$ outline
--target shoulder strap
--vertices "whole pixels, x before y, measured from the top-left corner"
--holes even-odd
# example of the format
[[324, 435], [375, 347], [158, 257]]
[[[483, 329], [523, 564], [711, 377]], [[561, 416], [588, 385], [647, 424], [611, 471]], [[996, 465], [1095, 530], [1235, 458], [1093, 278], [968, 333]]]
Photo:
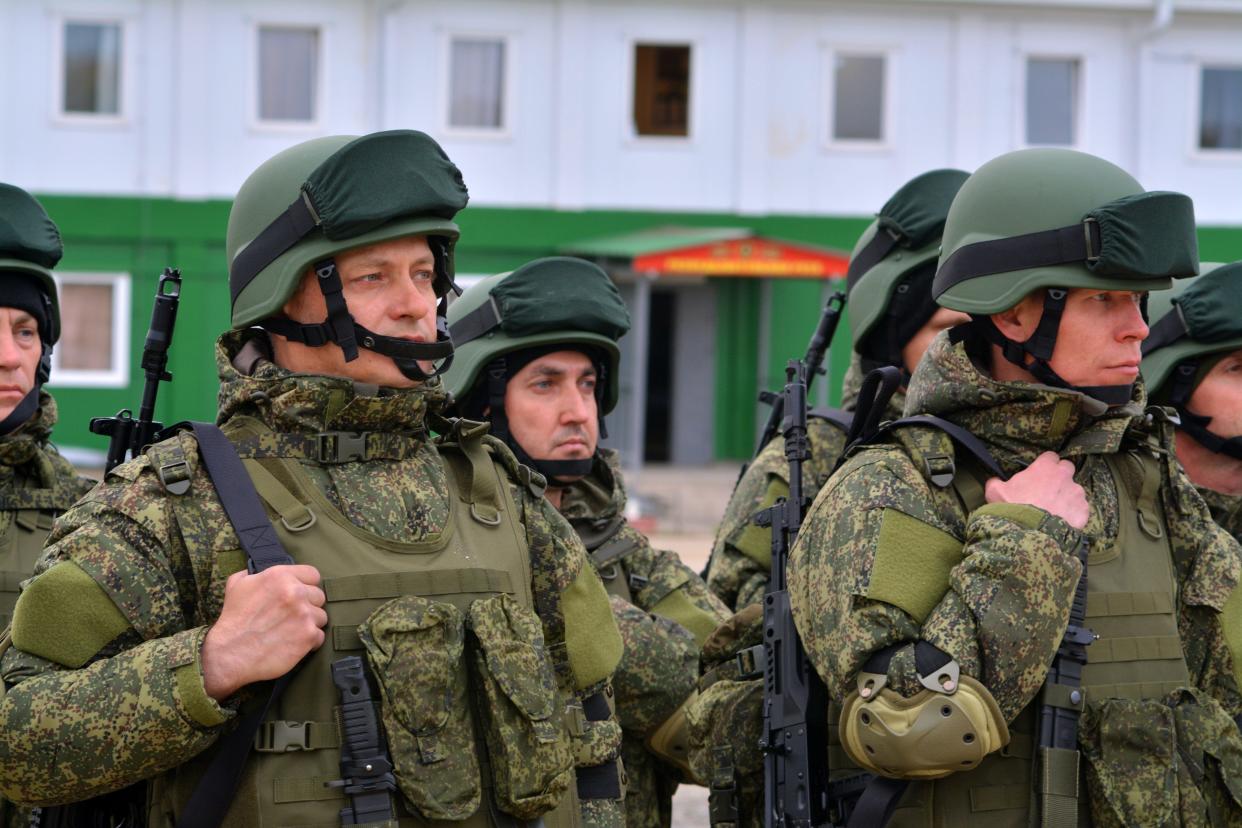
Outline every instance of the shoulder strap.
[[[189, 424], [195, 434], [203, 461], [229, 521], [247, 558], [250, 572], [256, 573], [277, 565], [294, 563], [280, 542], [252, 482], [232, 444], [219, 428], [210, 423], [194, 422]], [[201, 777], [183, 812], [177, 828], [219, 828], [236, 794], [242, 772], [260, 724], [271, 707], [283, 693], [292, 675], [292, 670], [273, 684], [267, 701], [245, 713], [235, 728], [219, 740], [217, 752]]]
[[[955, 423], [930, 414], [923, 414], [904, 418], [885, 424], [876, 435], [901, 427], [918, 426], [935, 428], [949, 436], [957, 446], [964, 449], [987, 470], [1001, 479], [1007, 479], [1007, 476], [979, 438]], [[933, 484], [943, 488], [951, 483], [956, 470], [950, 457], [947, 471], [938, 470], [934, 473], [928, 469]]]
[[843, 432], [849, 434], [854, 417], [852, 413], [840, 409], [832, 408], [817, 408], [809, 409], [808, 416], [828, 421], [834, 424]]

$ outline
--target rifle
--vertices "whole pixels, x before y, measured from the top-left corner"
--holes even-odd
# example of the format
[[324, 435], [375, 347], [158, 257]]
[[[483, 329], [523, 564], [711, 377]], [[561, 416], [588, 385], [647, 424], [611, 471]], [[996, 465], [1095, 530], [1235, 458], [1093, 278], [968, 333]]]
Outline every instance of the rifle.
[[[772, 553], [769, 591], [764, 598], [764, 687], [763, 728], [760, 746], [764, 753], [764, 828], [815, 828], [829, 824], [827, 749], [827, 690], [807, 657], [793, 621], [787, 589], [786, 568], [789, 550], [795, 541], [803, 519], [802, 465], [810, 456], [807, 438], [807, 387], [811, 371], [807, 363], [791, 359], [786, 370], [787, 380], [780, 398], [781, 426], [789, 468], [789, 495], [761, 514], [759, 524], [772, 526]], [[826, 326], [822, 319], [817, 338]]]
[[[822, 364], [839, 322], [841, 313], [846, 302], [846, 293], [837, 290], [826, 302], [815, 330], [810, 340], [805, 354], [801, 362], [806, 367], [805, 387], [808, 394], [813, 377], [827, 373]], [[770, 407], [769, 416], [752, 457], [757, 456], [779, 431], [784, 417], [784, 395], [764, 390], [759, 393], [759, 401]], [[749, 461], [741, 467], [738, 482], [742, 479], [749, 465]]]
[[90, 422], [90, 432], [109, 437], [105, 472], [110, 471], [117, 465], [141, 453], [144, 448], [159, 439], [164, 424], [153, 420], [156, 399], [160, 381], [172, 381], [172, 375], [167, 371], [168, 349], [171, 343], [179, 301], [182, 278], [179, 269], [165, 267], [157, 286], [151, 321], [145, 341], [141, 365], [145, 375], [145, 384], [138, 419], [134, 418], [131, 409], [124, 408], [114, 416], [93, 418]]

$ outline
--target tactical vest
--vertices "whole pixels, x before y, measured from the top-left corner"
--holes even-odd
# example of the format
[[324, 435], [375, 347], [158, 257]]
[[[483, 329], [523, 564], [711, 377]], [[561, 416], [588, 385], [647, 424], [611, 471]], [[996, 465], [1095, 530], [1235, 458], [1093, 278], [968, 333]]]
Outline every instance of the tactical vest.
[[[630, 574], [622, 564], [622, 558], [639, 548], [638, 543], [619, 532], [625, 523], [625, 517], [617, 516], [611, 519], [599, 520], [584, 519], [572, 521], [572, 526], [586, 549], [608, 593], [634, 604], [634, 594], [645, 586], [645, 579], [640, 576]], [[639, 582], [631, 583], [638, 578]]]
[[[468, 612], [473, 601], [503, 594], [532, 609], [531, 566], [518, 505], [512, 500], [508, 483], [480, 436], [437, 446], [448, 472], [450, 518], [442, 532], [415, 543], [394, 542], [354, 525], [327, 499], [294, 458], [265, 455], [256, 440], [242, 440], [239, 453], [287, 551], [297, 563], [313, 565], [321, 572], [328, 619], [325, 644], [306, 658], [276, 706], [260, 728], [240, 786], [224, 823], [230, 826], [338, 827], [346, 796], [329, 784], [341, 778], [337, 691], [331, 675], [331, 663], [344, 656], [365, 654], [359, 630], [377, 608], [398, 596], [418, 596]], [[433, 695], [447, 687], [466, 688], [451, 703], [445, 698], [419, 699], [424, 705], [438, 705], [457, 724], [428, 729], [415, 737], [417, 760], [427, 766], [441, 764], [444, 773], [431, 781], [437, 792], [471, 782], [462, 771], [465, 752], [473, 751], [482, 788], [480, 809], [460, 820], [431, 820], [411, 814], [399, 792], [392, 792], [398, 821], [375, 823], [376, 828], [436, 825], [481, 828], [524, 824], [494, 807], [493, 780], [478, 709], [482, 693], [467, 668], [472, 646], [467, 642], [464, 654], [429, 651], [421, 655], [440, 668], [417, 671]], [[214, 753], [210, 751], [154, 780], [149, 825], [172, 826]], [[567, 828], [580, 824], [578, 799], [572, 783], [558, 806], [541, 818], [548, 828]], [[237, 418], [226, 429], [231, 440], [271, 433], [256, 420]], [[563, 727], [559, 709], [554, 724]]]
[[[1087, 647], [1088, 662], [1083, 669], [1082, 682], [1088, 707], [1111, 698], [1158, 701], [1175, 689], [1191, 684], [1178, 630], [1177, 605], [1178, 587], [1159, 489], [1162, 481], [1161, 461], [1149, 444], [1127, 442], [1121, 453], [1104, 456], [1119, 501], [1117, 535], [1107, 547], [1094, 549], [1088, 558], [1086, 623], [1100, 638]], [[937, 825], [1028, 826], [1032, 800], [1034, 757], [1038, 742], [1037, 721], [1039, 705], [1055, 702], [1041, 693], [1010, 723], [1011, 741], [1005, 748], [987, 757], [974, 771], [910, 786], [889, 823], [894, 828]], [[955, 469], [951, 454], [912, 458], [941, 489], [950, 484], [963, 515], [982, 505], [986, 472], [968, 457], [959, 459]], [[1079, 825], [1089, 825], [1089, 804], [1086, 790], [1079, 791]], [[937, 475], [936, 462], [950, 466]]]
[[50, 489], [30, 489], [16, 490], [0, 496], [0, 631], [9, 625], [17, 598], [21, 582], [30, 577], [41, 554], [44, 543], [53, 525], [54, 518], [72, 505], [74, 497], [68, 493]]

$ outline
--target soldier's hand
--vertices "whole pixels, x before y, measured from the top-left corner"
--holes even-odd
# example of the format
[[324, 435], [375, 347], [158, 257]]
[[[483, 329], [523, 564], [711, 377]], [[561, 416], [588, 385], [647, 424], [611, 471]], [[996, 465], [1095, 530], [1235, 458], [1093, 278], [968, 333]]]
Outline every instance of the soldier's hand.
[[1026, 468], [1010, 477], [1007, 482], [993, 477], [985, 484], [985, 498], [988, 503], [1013, 503], [1033, 505], [1059, 517], [1076, 529], [1084, 529], [1089, 515], [1089, 506], [1084, 489], [1072, 479], [1076, 469], [1072, 462], [1060, 459], [1055, 453], [1049, 451], [1041, 454]]
[[324, 643], [327, 615], [324, 609], [325, 595], [319, 586], [320, 574], [314, 567], [305, 565], [281, 565], [253, 575], [244, 570], [231, 575], [226, 582], [224, 603], [220, 615], [206, 635], [202, 649], [202, 667], [206, 691], [214, 700], [223, 700], [247, 684], [279, 677], [294, 667], [306, 654]]

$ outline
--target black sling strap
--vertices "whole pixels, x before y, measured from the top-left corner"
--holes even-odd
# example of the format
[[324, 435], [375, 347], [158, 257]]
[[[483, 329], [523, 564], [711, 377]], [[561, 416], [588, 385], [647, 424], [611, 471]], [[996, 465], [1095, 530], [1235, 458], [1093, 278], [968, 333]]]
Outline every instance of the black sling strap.
[[[258, 573], [273, 566], [291, 564], [295, 562], [281, 544], [250, 478], [231, 443], [219, 428], [209, 423], [194, 422], [189, 424], [195, 435], [205, 467], [227, 516], [247, 557], [249, 572]], [[292, 671], [274, 682], [266, 702], [244, 714], [234, 729], [220, 738], [218, 750], [210, 765], [201, 777], [178, 822], [178, 828], [219, 828], [236, 794], [244, 766], [259, 727], [271, 707], [283, 693], [293, 675]]]

